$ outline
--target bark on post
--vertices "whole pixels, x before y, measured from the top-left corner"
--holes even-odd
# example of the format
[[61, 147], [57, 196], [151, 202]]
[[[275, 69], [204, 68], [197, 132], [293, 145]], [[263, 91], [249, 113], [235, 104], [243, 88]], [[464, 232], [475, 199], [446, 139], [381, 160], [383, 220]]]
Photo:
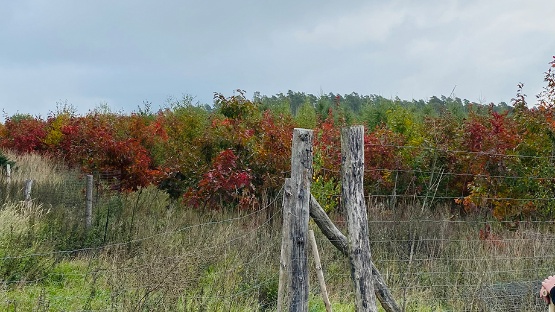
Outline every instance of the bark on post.
[[310, 195], [310, 191], [313, 169], [313, 153], [312, 149], [313, 137], [313, 130], [295, 128], [293, 132], [291, 173], [291, 220], [290, 229], [291, 251], [290, 264], [291, 266], [289, 278], [291, 284], [290, 289], [290, 296], [289, 311], [299, 311], [304, 312], [308, 311], [309, 282], [308, 277], [308, 230]]
[[85, 220], [85, 225], [86, 229], [89, 229], [92, 225], [92, 218], [93, 196], [93, 175], [87, 175], [86, 178], [86, 199]]
[[372, 274], [372, 266], [368, 232], [368, 221], [364, 196], [363, 186], [364, 164], [364, 126], [352, 126], [354, 127], [343, 128], [341, 134], [342, 160], [342, 202], [347, 215], [349, 251], [349, 258], [351, 265], [351, 275], [355, 289], [356, 311], [377, 311]]
[[278, 290], [277, 311], [282, 312], [284, 306], [288, 306], [288, 295], [285, 291], [289, 288], [288, 271], [290, 269], [291, 247], [290, 233], [291, 207], [291, 198], [292, 194], [291, 187], [291, 179], [287, 178], [284, 185], [282, 213], [283, 222], [282, 229], [282, 239], [280, 261], [280, 268]]
[[[347, 238], [343, 234], [333, 223], [324, 210], [314, 197], [315, 196], [311, 196], [310, 215], [322, 232], [328, 239], [344, 256], [348, 257], [349, 255]], [[386, 312], [400, 312], [401, 309], [394, 299], [378, 269], [377, 269], [372, 262], [372, 272], [374, 283], [375, 294]]]

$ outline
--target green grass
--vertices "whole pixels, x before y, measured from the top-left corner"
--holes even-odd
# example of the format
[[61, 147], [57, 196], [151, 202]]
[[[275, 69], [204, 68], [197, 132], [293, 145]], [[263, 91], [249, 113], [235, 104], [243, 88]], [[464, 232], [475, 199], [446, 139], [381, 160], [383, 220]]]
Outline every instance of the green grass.
[[109, 289], [101, 280], [95, 279], [94, 274], [86, 273], [90, 271], [90, 262], [83, 260], [75, 259], [70, 261], [65, 260], [56, 264], [45, 278], [39, 282], [33, 282], [20, 285], [4, 286], [0, 292], [0, 310], [5, 311], [72, 311], [106, 309], [106, 303], [109, 302]]

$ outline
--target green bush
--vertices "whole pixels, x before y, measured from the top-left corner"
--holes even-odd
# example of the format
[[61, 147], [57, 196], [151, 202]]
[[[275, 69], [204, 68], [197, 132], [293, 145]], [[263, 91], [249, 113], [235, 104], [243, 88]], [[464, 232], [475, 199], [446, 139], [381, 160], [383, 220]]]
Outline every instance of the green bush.
[[0, 153], [0, 167], [3, 167], [9, 164], [12, 166], [16, 163], [15, 162], [10, 160], [1, 150]]

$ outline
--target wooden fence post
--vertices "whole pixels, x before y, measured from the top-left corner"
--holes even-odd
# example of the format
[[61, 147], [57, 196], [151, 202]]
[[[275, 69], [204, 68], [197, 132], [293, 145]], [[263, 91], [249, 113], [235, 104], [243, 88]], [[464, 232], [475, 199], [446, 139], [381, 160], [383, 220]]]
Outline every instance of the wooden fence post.
[[93, 197], [93, 190], [94, 184], [93, 175], [87, 175], [86, 178], [86, 197], [85, 218], [85, 228], [88, 229], [92, 226], [92, 219]]
[[10, 184], [11, 182], [11, 166], [8, 162], [6, 165], [6, 180], [7, 184]]
[[27, 203], [31, 201], [31, 193], [33, 182], [33, 180], [32, 179], [28, 179], [27, 181], [26, 179], [24, 194], [25, 202], [27, 202]]
[[309, 282], [308, 277], [308, 231], [310, 196], [311, 196], [310, 189], [313, 171], [313, 152], [312, 148], [313, 140], [313, 130], [295, 128], [293, 132], [291, 172], [291, 204], [290, 237], [291, 251], [290, 262], [291, 268], [289, 272], [290, 290], [289, 311], [297, 311], [304, 312], [308, 311]]
[[278, 289], [277, 308], [277, 312], [282, 312], [284, 306], [288, 306], [288, 295], [284, 292], [289, 288], [288, 271], [290, 268], [291, 246], [290, 241], [290, 227], [291, 213], [290, 209], [291, 197], [291, 183], [290, 178], [286, 178], [285, 181], [283, 194], [282, 213], [283, 222], [282, 225], [282, 238], [280, 260], [280, 268]]
[[354, 127], [343, 128], [341, 132], [342, 164], [342, 176], [341, 197], [347, 216], [348, 230], [349, 258], [351, 265], [351, 276], [353, 280], [355, 289], [356, 311], [368, 311], [377, 312], [372, 273], [372, 264], [369, 240], [368, 221], [364, 196], [363, 184], [364, 168], [364, 126], [352, 126]]

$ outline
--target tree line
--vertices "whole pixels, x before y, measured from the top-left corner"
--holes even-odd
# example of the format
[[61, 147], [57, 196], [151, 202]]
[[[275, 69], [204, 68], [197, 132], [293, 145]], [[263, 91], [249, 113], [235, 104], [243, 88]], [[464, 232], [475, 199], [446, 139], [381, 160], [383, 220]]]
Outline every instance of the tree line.
[[316, 95], [290, 91], [270, 96], [256, 92], [250, 99], [239, 89], [229, 98], [215, 92], [213, 105], [195, 103], [191, 96], [169, 102], [162, 108], [154, 112], [148, 102], [131, 113], [117, 113], [104, 106], [78, 116], [71, 106], [65, 105], [45, 117], [20, 114], [7, 117], [0, 127], [0, 148], [18, 153], [36, 153], [63, 160], [66, 165], [86, 173], [111, 173], [119, 181], [114, 187], [123, 192], [154, 184], [168, 191], [171, 196], [199, 209], [252, 209], [258, 206], [263, 196], [276, 196], [289, 172], [292, 128], [297, 127], [315, 129], [315, 138], [313, 190], [327, 211], [339, 209], [338, 194], [340, 154], [339, 130], [346, 125], [359, 124], [365, 125], [365, 185], [367, 193], [387, 196], [411, 195], [431, 207], [432, 202], [447, 201], [460, 206], [466, 213], [490, 213], [500, 219], [516, 219], [553, 216], [555, 206], [549, 199], [555, 197], [555, 110], [555, 83], [552, 60], [545, 75], [546, 86], [533, 103], [528, 103], [520, 85], [510, 103], [487, 104], [475, 103], [455, 97], [434, 96], [426, 100], [388, 99], [378, 95], [340, 94], [333, 93]]

